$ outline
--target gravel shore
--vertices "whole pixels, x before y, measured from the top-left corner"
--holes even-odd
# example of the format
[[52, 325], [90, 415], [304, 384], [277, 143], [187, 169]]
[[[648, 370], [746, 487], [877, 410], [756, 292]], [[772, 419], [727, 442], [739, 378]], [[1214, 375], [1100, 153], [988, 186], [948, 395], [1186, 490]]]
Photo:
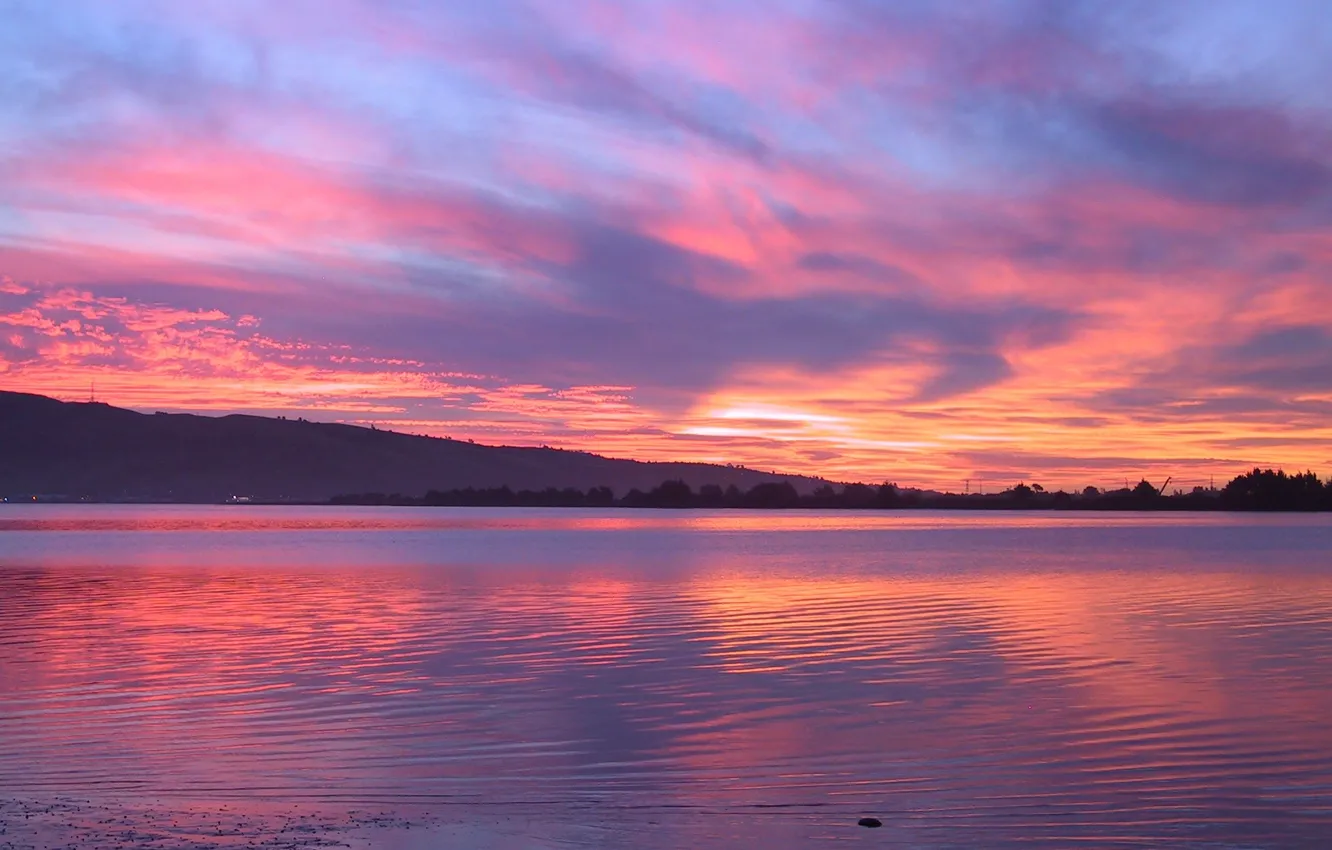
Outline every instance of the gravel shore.
[[0, 850], [214, 850], [301, 850], [305, 848], [352, 848], [356, 850], [411, 850], [428, 847], [506, 848], [547, 846], [545, 840], [529, 833], [526, 818], [487, 815], [484, 822], [451, 820], [426, 813], [409, 816], [370, 809], [350, 809], [338, 812], [295, 805], [258, 810], [234, 805], [175, 807], [162, 804], [98, 803], [70, 798], [47, 799], [0, 799]]

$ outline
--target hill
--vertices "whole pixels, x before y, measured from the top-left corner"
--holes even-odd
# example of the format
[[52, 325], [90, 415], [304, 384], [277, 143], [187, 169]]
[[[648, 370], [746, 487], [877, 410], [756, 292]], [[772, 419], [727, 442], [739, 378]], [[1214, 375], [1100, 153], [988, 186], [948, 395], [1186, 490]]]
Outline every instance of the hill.
[[242, 494], [259, 500], [324, 501], [337, 494], [376, 492], [419, 496], [430, 490], [501, 487], [524, 489], [610, 487], [619, 495], [633, 488], [648, 490], [669, 479], [681, 479], [696, 488], [711, 484], [747, 489], [759, 483], [788, 481], [804, 494], [826, 482], [811, 478], [770, 474], [742, 468], [696, 463], [649, 463], [548, 448], [496, 447], [345, 425], [244, 415], [144, 414], [99, 403], [72, 403], [32, 394], [0, 392], [0, 496], [56, 495], [97, 500], [152, 500], [212, 503]]

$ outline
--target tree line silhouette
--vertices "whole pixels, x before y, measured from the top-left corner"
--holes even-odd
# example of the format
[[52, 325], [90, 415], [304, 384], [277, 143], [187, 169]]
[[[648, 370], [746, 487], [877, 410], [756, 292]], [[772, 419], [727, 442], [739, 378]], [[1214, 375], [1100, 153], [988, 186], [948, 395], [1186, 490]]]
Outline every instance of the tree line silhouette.
[[803, 495], [789, 482], [766, 482], [745, 490], [708, 484], [696, 490], [682, 480], [669, 480], [648, 491], [633, 489], [618, 498], [610, 487], [594, 487], [584, 491], [575, 488], [515, 491], [507, 487], [477, 489], [431, 490], [422, 497], [377, 493], [339, 495], [330, 500], [331, 504], [360, 505], [527, 507], [612, 507], [690, 509], [833, 509], [854, 510], [897, 509], [1027, 510], [1270, 511], [1332, 511], [1332, 480], [1325, 482], [1312, 472], [1295, 474], [1256, 468], [1233, 479], [1219, 490], [1199, 487], [1166, 495], [1145, 479], [1132, 488], [1103, 491], [1092, 486], [1076, 492], [1048, 491], [1039, 484], [1020, 483], [1007, 490], [991, 494], [942, 493], [899, 487], [893, 482], [880, 485], [848, 484], [841, 487], [826, 485]]

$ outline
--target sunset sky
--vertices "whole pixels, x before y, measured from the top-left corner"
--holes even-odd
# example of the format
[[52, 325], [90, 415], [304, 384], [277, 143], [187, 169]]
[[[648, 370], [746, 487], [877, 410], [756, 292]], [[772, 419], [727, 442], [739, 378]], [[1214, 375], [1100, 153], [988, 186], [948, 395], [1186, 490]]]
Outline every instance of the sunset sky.
[[492, 0], [454, 3], [395, 0], [0, 0], [0, 389], [97, 399], [133, 409], [280, 414], [509, 444], [546, 444], [627, 457], [719, 461], [837, 478], [936, 487], [1119, 486], [1142, 477], [1188, 488], [1260, 464], [1332, 473], [1332, 25], [1326, 0], [921, 1], [917, 0]]

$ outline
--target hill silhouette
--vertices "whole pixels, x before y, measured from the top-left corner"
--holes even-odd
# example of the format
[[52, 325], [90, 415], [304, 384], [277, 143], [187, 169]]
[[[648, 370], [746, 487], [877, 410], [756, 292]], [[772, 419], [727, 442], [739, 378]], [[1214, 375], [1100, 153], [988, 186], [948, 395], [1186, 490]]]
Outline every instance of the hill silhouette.
[[64, 402], [38, 395], [0, 391], [0, 497], [30, 497], [37, 494], [97, 500], [153, 500], [187, 502], [215, 502], [242, 495], [263, 501], [324, 501], [337, 494], [374, 492], [420, 496], [431, 490], [507, 487], [532, 490], [609, 487], [618, 494], [634, 489], [651, 490], [665, 480], [681, 480], [696, 488], [707, 486], [751, 488], [758, 484], [787, 482], [804, 494], [826, 483], [818, 479], [765, 473], [745, 468], [707, 464], [638, 462], [558, 449], [486, 446], [457, 440], [423, 437], [348, 425], [244, 415], [144, 414], [99, 403]]

